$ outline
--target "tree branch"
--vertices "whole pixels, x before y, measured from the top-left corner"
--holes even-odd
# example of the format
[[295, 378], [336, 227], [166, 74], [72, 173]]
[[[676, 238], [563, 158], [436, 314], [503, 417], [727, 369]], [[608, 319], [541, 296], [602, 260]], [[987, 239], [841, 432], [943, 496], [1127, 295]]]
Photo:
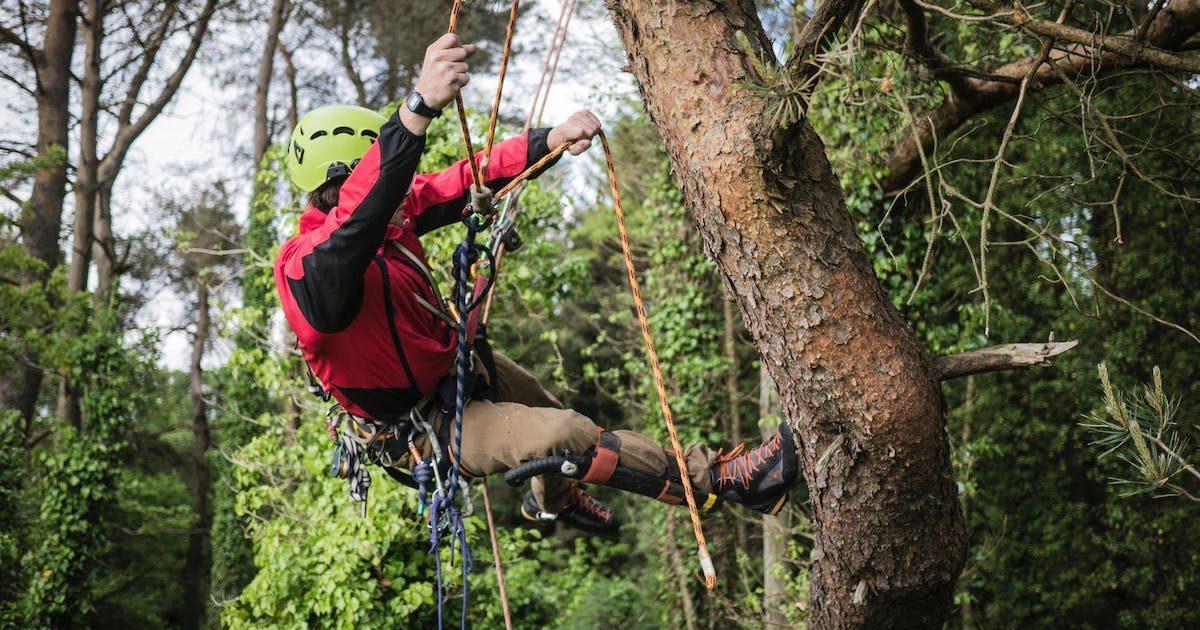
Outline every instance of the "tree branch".
[[1117, 36], [1099, 34], [1069, 25], [1041, 19], [1032, 19], [1021, 12], [1017, 12], [1008, 18], [1009, 22], [1031, 33], [1077, 44], [1090, 52], [1096, 49], [1122, 55], [1138, 61], [1147, 66], [1196, 74], [1200, 72], [1200, 60], [1179, 56], [1150, 44], [1140, 42], [1135, 39], [1138, 34], [1130, 32]]
[[861, 4], [861, 0], [825, 0], [817, 8], [813, 15], [806, 23], [798, 36], [791, 53], [785, 65], [785, 71], [792, 76], [803, 79], [816, 75], [821, 65], [816, 56], [824, 50], [837, 32], [848, 15], [857, 13]]
[[[1018, 95], [1020, 81], [1039, 58], [1034, 56], [1008, 63], [993, 71], [994, 77], [969, 77], [964, 80], [970, 87], [963, 92], [951, 92], [941, 105], [916, 117], [913, 133], [906, 133], [895, 142], [888, 160], [888, 171], [880, 183], [885, 192], [894, 193], [905, 188], [918, 176], [921, 165], [918, 141], [926, 153], [931, 152], [937, 140], [948, 136], [973, 117], [1015, 99]], [[1072, 77], [1087, 74], [1099, 74], [1150, 63], [1118, 52], [1097, 49], [1093, 40], [1087, 45], [1074, 43], [1064, 49], [1055, 49], [1034, 73], [1031, 88], [1039, 89], [1060, 83], [1062, 76]], [[1147, 45], [1160, 50], [1176, 50], [1200, 30], [1200, 0], [1175, 0], [1159, 12], [1146, 34]], [[1130, 30], [1115, 38], [1132, 43], [1137, 31]], [[1008, 20], [1010, 16], [998, 12], [996, 19]]]
[[114, 177], [130, 145], [162, 111], [174, 96], [190, 68], [207, 33], [209, 22], [217, 7], [217, 0], [207, 0], [196, 22], [186, 51], [156, 99], [148, 105], [136, 121], [121, 126], [117, 133], [112, 146], [101, 163], [99, 180], [103, 181]]
[[906, 22], [905, 51], [934, 71], [935, 75], [947, 81], [953, 91], [964, 94], [970, 89], [970, 85], [966, 80], [966, 69], [955, 68], [953, 61], [941, 53], [933, 44], [930, 38], [925, 10], [913, 0], [899, 0], [898, 4], [905, 16]]
[[139, 66], [131, 79], [117, 117], [120, 125], [125, 126], [131, 124], [133, 110], [137, 103], [142, 88], [149, 75], [159, 51], [166, 38], [169, 27], [175, 16], [176, 10], [175, 2], [164, 8], [157, 25], [152, 33], [142, 46], [144, 52]]
[[1051, 359], [1070, 350], [1078, 345], [1078, 339], [1066, 342], [1018, 343], [995, 346], [934, 358], [934, 368], [940, 379], [944, 381], [968, 375], [1036, 366], [1048, 367], [1053, 364]]
[[38, 64], [38, 56], [37, 52], [31, 44], [25, 39], [7, 27], [0, 25], [0, 43], [8, 43], [13, 45], [20, 49], [31, 65], [36, 68]]

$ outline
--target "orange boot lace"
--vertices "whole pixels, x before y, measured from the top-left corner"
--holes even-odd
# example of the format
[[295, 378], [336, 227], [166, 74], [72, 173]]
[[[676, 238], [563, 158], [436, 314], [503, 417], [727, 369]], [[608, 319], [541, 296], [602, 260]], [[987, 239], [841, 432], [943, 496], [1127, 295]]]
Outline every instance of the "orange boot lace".
[[723, 454], [723, 449], [717, 453], [717, 460], [716, 489], [720, 491], [727, 489], [730, 485], [739, 486], [744, 489], [749, 489], [755, 472], [760, 467], [764, 465], [779, 452], [781, 445], [780, 436], [777, 432], [769, 441], [765, 442], [758, 447], [748, 452], [744, 452], [744, 443], [739, 445], [727, 454]]
[[591, 518], [597, 521], [606, 523], [610, 522], [613, 517], [613, 513], [611, 509], [605, 507], [584, 492], [580, 485], [574, 484], [568, 493], [566, 504], [567, 508], [579, 511]]

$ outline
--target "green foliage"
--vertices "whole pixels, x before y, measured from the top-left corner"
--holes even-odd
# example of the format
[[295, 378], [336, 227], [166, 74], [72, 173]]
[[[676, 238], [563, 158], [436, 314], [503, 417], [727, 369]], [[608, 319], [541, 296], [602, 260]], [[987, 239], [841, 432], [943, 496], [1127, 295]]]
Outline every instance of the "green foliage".
[[24, 455], [20, 438], [21, 432], [19, 428], [20, 415], [14, 411], [0, 413], [0, 626], [9, 627], [17, 624], [17, 611], [10, 608], [10, 603], [16, 601], [23, 588], [24, 576], [20, 567], [24, 541], [22, 535], [27, 528], [30, 515], [23, 513], [21, 494], [24, 484]]
[[125, 346], [113, 312], [100, 312], [91, 330], [74, 339], [66, 349], [64, 360], [81, 393], [81, 406], [87, 423], [82, 430], [66, 426], [56, 436], [59, 448], [39, 453], [41, 476], [37, 542], [24, 562], [29, 578], [23, 605], [24, 618], [40, 625], [83, 625], [96, 608], [94, 588], [100, 557], [112, 540], [109, 530], [100, 524], [109, 521], [119, 496], [117, 485], [126, 450], [125, 433], [133, 422], [140, 382], [153, 356]]
[[[1093, 444], [1105, 449], [1102, 458], [1116, 454], [1131, 470], [1132, 476], [1117, 477], [1113, 482], [1121, 487], [1123, 497], [1147, 493], [1157, 497], [1182, 496], [1199, 501], [1183, 484], [1200, 478], [1200, 474], [1189, 464], [1188, 457], [1191, 453], [1175, 422], [1179, 404], [1164, 392], [1161, 373], [1156, 365], [1153, 371], [1153, 385], [1143, 385], [1142, 396], [1128, 396], [1114, 387], [1105, 364], [1101, 363], [1098, 368], [1104, 399], [1103, 411], [1089, 415], [1081, 425], [1095, 436]], [[1186, 481], [1179, 480], [1181, 476], [1195, 477]]]

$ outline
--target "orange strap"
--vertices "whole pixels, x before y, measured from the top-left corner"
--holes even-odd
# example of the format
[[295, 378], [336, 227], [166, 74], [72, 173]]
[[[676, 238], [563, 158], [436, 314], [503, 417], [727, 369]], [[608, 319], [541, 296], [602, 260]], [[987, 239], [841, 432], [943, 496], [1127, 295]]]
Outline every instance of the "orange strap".
[[608, 177], [618, 224], [625, 265], [638, 318], [654, 378], [661, 409], [676, 459], [698, 546], [698, 551], [706, 585], [710, 591], [716, 587], [716, 572], [709, 554], [690, 477], [669, 404], [659, 359], [651, 333], [646, 308], [641, 293], [630, 245], [611, 151], [604, 132], [600, 131], [599, 136], [604, 152]]

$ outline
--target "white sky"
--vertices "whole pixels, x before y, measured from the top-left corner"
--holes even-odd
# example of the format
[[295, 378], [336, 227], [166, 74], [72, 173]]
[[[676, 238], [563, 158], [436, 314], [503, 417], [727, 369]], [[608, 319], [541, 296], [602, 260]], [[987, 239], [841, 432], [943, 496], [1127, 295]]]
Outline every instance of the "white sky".
[[[114, 222], [118, 237], [159, 225], [155, 198], [165, 190], [185, 192], [221, 177], [234, 184], [238, 216], [245, 217], [249, 183], [246, 157], [252, 134], [248, 103], [243, 102], [249, 89], [223, 89], [218, 81], [218, 69], [202, 56], [189, 73], [172, 103], [136, 142], [117, 184], [117, 197], [121, 199]], [[585, 1], [579, 2], [543, 121], [547, 126], [580, 108], [590, 108], [603, 119], [611, 119], [630, 103], [637, 90], [631, 75], [618, 71], [625, 61], [615, 32], [601, 5]], [[517, 51], [510, 63], [503, 106], [505, 113], [522, 115], [527, 109], [541, 69], [544, 52], [521, 50], [521, 38], [538, 38], [548, 42], [560, 5], [553, 0], [531, 1], [516, 30]], [[141, 315], [139, 325], [163, 329], [162, 364], [175, 369], [186, 369], [189, 353], [190, 336], [184, 331], [166, 332], [182, 323], [186, 303], [165, 289]], [[566, 186], [586, 196], [594, 192], [582, 190], [588, 170], [598, 168], [598, 151], [591, 151], [586, 159], [564, 160], [559, 169]], [[476, 75], [465, 91], [466, 101], [479, 109], [489, 108], [495, 87], [495, 75]], [[209, 362], [222, 362], [229, 346], [216, 343]], [[276, 72], [282, 72], [282, 61], [277, 59]]]

